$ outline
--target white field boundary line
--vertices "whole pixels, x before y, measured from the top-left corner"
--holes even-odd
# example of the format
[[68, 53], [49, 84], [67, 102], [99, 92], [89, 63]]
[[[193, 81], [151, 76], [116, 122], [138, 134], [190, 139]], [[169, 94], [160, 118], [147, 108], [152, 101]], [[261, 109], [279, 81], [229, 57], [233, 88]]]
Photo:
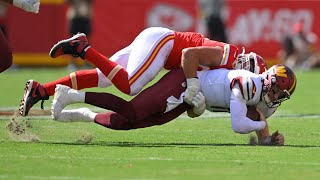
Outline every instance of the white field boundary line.
[[[108, 161], [112, 160], [121, 161], [119, 160], [128, 161], [180, 161], [201, 162], [219, 162], [238, 163], [257, 163], [261, 164], [261, 161], [245, 160], [241, 160], [237, 159], [233, 160], [221, 160], [195, 159], [183, 159], [163, 158], [154, 157], [142, 158], [118, 158], [98, 157], [78, 157], [58, 156], [25, 156], [21, 155], [19, 156], [0, 156], [2, 158], [10, 158], [30, 159], [28, 158], [37, 159], [79, 159], [100, 160], [108, 160]], [[320, 166], [320, 162], [293, 162], [273, 161], [265, 161], [262, 163], [271, 164], [294, 165], [305, 165]]]

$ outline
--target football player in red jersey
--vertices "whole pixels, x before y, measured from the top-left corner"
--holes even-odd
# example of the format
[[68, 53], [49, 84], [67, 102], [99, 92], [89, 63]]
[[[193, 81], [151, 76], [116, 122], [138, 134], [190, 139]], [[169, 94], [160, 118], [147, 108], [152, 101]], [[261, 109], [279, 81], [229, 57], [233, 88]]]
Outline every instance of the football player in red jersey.
[[198, 91], [199, 87], [199, 82], [196, 76], [196, 71], [202, 69], [207, 69], [224, 68], [233, 69], [237, 58], [239, 54], [237, 47], [233, 45], [211, 40], [204, 38], [202, 34], [191, 32], [178, 32], [166, 28], [156, 27], [152, 27], [142, 31], [129, 46], [119, 51], [109, 59], [101, 55], [90, 46], [86, 38], [86, 34], [78, 34], [69, 39], [63, 40], [54, 45], [50, 52], [50, 56], [54, 58], [66, 54], [70, 54], [78, 56], [91, 62], [100, 69], [103, 74], [122, 92], [129, 95], [137, 95], [145, 85], [149, 82], [164, 68], [169, 70], [182, 67], [187, 79], [187, 87], [184, 100], [190, 104], [193, 98]]
[[[156, 125], [161, 125], [170, 121], [187, 111], [189, 116], [194, 117], [201, 115], [205, 109], [212, 111], [225, 111], [230, 112], [232, 128], [236, 133], [249, 133], [254, 131], [258, 134], [260, 144], [265, 144], [284, 145], [284, 136], [277, 131], [270, 136], [266, 118], [272, 115], [280, 104], [291, 97], [296, 87], [296, 77], [292, 70], [281, 64], [272, 66], [272, 67], [262, 74], [258, 75], [242, 70], [231, 70], [221, 69], [198, 72], [200, 82], [201, 92], [198, 92], [193, 101], [198, 106], [191, 106], [183, 101], [183, 94], [186, 88], [185, 85], [186, 79], [181, 69], [172, 70], [154, 85], [143, 91], [133, 99], [128, 102], [114, 95], [106, 93], [81, 92], [62, 85], [57, 86], [54, 100], [52, 106], [52, 115], [55, 120], [65, 122], [83, 121], [84, 122], [94, 122], [111, 129], [120, 130], [127, 130], [148, 127]], [[70, 110], [63, 110], [67, 105], [81, 102], [114, 111], [105, 113], [95, 113], [87, 108], [83, 108]], [[256, 107], [260, 117], [257, 119], [250, 119], [250, 115], [247, 114], [248, 106], [252, 107]]]
[[[0, 30], [0, 73], [8, 69], [12, 64], [12, 51], [10, 46], [1, 29]], [[39, 12], [40, 1], [38, 0], [0, 0], [2, 2], [4, 2], [12, 5], [22, 9], [28, 12], [37, 13]]]
[[[41, 85], [37, 82], [32, 80], [27, 82], [26, 89], [20, 108], [20, 114], [25, 117], [32, 106], [40, 100], [44, 100], [53, 95], [56, 84], [63, 84], [78, 90], [91, 87], [107, 87], [113, 84], [124, 93], [131, 95], [135, 95], [140, 92], [142, 88], [156, 76], [162, 68], [169, 69], [174, 69], [182, 67], [187, 78], [187, 88], [183, 99], [188, 103], [192, 105], [192, 100], [199, 90], [199, 82], [196, 76], [196, 71], [221, 68], [226, 68], [230, 69], [237, 68], [243, 68], [256, 73], [261, 73], [267, 68], [262, 57], [254, 53], [245, 54], [244, 51], [240, 54], [237, 47], [226, 43], [209, 40], [198, 33], [186, 32], [178, 32], [163, 28], [156, 27], [146, 29], [140, 33], [130, 45], [116, 53], [109, 59], [102, 55], [89, 45], [85, 34], [78, 34], [69, 39], [61, 41], [54, 45], [50, 52], [50, 56], [54, 58], [66, 54], [78, 56], [91, 62], [98, 67], [97, 69], [82, 71], [77, 71], [63, 78], [53, 82]], [[33, 97], [29, 96], [33, 91], [37, 91], [38, 97]]]

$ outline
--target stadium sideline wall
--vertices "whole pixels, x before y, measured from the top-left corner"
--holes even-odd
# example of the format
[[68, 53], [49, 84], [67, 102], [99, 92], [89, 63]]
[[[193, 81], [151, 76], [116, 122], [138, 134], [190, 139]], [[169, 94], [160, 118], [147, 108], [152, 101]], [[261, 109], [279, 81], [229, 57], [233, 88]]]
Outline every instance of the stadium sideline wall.
[[[110, 56], [118, 50], [128, 45], [135, 37], [141, 31], [146, 27], [155, 26], [167, 27], [179, 31], [198, 31], [199, 27], [199, 11], [197, 5], [197, 0], [122, 0], [112, 1], [96, 0], [94, 4], [93, 32], [90, 42], [96, 49], [107, 56]], [[245, 46], [247, 51], [254, 51], [262, 55], [265, 59], [269, 60], [269, 64], [277, 61], [276, 56], [281, 47], [281, 41], [284, 36], [292, 31], [293, 24], [302, 19], [305, 23], [304, 31], [309, 32], [313, 32], [320, 37], [320, 19], [315, 17], [320, 17], [320, 1], [314, 1], [310, 0], [302, 1], [288, 1], [284, 0], [272, 1], [227, 0], [227, 6], [226, 21], [230, 43], [240, 46]], [[68, 38], [66, 16], [67, 5], [64, 4], [64, 0], [41, 0], [41, 6], [40, 13], [36, 15], [24, 12], [14, 7], [9, 7], [8, 14], [8, 37], [14, 52], [14, 63], [20, 65], [39, 65], [62, 66], [69, 64], [68, 58], [62, 58], [52, 61], [48, 55], [48, 53], [53, 44], [62, 39]]]

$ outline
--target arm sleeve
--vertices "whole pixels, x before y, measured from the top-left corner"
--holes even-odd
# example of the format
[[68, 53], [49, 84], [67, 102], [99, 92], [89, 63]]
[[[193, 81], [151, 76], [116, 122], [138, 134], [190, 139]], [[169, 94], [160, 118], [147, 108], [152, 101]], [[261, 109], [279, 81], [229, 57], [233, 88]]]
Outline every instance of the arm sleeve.
[[264, 121], [254, 121], [250, 119], [246, 116], [247, 112], [247, 108], [246, 101], [244, 100], [238, 85], [235, 85], [232, 90], [231, 94], [230, 105], [230, 110], [232, 127], [233, 131], [239, 133], [243, 134], [261, 130], [267, 125]]

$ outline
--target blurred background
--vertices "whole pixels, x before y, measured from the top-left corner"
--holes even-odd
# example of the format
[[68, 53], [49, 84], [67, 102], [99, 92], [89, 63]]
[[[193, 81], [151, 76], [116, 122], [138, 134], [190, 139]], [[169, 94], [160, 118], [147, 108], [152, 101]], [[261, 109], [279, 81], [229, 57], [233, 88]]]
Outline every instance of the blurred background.
[[36, 14], [27, 13], [12, 6], [1, 8], [1, 27], [5, 29], [6, 35], [13, 49], [14, 64], [18, 67], [33, 66], [52, 66], [69, 67], [71, 71], [78, 67], [85, 68], [89, 66], [78, 60], [73, 60], [69, 57], [65, 57], [52, 61], [48, 55], [50, 48], [59, 40], [67, 38], [79, 28], [88, 33], [90, 44], [103, 54], [109, 56], [129, 44], [144, 28], [154, 26], [166, 27], [178, 31], [193, 31], [200, 32], [211, 39], [230, 43], [236, 45], [240, 48], [244, 46], [247, 52], [254, 51], [264, 57], [268, 65], [283, 62], [291, 67], [314, 68], [319, 66], [319, 51], [320, 43], [318, 39], [320, 32], [320, 5], [320, 1], [316, 0], [291, 1], [285, 0], [258, 1], [248, 0], [118, 0], [114, 1], [108, 0], [41, 0], [40, 13]]

